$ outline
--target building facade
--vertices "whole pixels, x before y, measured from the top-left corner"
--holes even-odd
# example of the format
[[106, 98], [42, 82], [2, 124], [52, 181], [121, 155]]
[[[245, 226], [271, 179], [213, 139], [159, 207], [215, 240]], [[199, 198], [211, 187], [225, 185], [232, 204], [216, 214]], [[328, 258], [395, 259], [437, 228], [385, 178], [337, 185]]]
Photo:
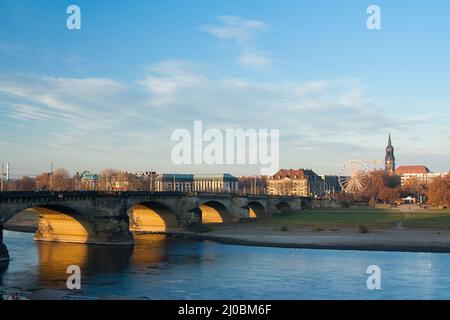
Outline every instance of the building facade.
[[300, 169], [296, 170], [292, 169], [282, 169], [267, 180], [267, 194], [272, 195], [293, 196], [316, 197], [324, 196], [324, 180], [312, 170], [306, 169]]
[[449, 173], [436, 173], [432, 172], [429, 168], [423, 165], [418, 165], [414, 166], [400, 166], [394, 173], [399, 176], [401, 180], [401, 185], [403, 186], [410, 182], [414, 182], [420, 184], [428, 184], [435, 178], [440, 177], [444, 177]]
[[229, 174], [185, 174], [161, 174], [156, 177], [155, 183], [156, 185], [156, 191], [194, 192], [230, 193], [237, 193], [239, 188], [238, 183], [238, 178]]
[[264, 176], [241, 176], [238, 178], [239, 184], [238, 183], [239, 189], [239, 193], [243, 195], [252, 194], [260, 194], [262, 195], [267, 193], [267, 179], [270, 177]]
[[138, 171], [140, 172], [135, 172], [134, 174], [137, 178], [141, 180], [141, 182], [142, 190], [151, 191], [156, 191], [156, 179], [158, 175], [156, 172], [152, 171]]
[[194, 190], [197, 192], [208, 192], [231, 193], [237, 193], [239, 188], [238, 183], [238, 178], [229, 174], [218, 174], [214, 175], [200, 174], [195, 174], [194, 177]]
[[321, 175], [321, 177], [324, 183], [324, 194], [327, 195], [334, 195], [335, 193], [339, 193], [341, 190], [341, 186], [339, 180], [339, 176], [333, 175]]
[[80, 174], [80, 184], [79, 188], [80, 190], [89, 191], [95, 191], [99, 190], [99, 175], [88, 171], [85, 171]]
[[163, 191], [186, 192], [194, 192], [194, 174], [161, 174], [157, 176], [155, 181], [156, 185], [156, 191], [163, 192]]

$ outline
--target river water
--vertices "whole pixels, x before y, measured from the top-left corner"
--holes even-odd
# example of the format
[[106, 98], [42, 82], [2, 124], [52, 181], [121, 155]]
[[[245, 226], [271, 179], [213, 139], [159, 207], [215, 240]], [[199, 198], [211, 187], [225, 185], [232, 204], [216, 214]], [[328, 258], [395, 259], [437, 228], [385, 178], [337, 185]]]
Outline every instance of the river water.
[[[133, 297], [148, 297], [152, 299], [444, 299], [450, 299], [450, 254], [346, 251], [269, 248], [226, 245], [216, 243], [174, 239], [151, 235], [138, 238], [134, 247], [118, 247], [38, 242], [33, 241], [33, 234], [4, 231], [4, 241], [10, 252], [11, 260], [6, 270], [0, 271], [0, 286], [21, 288], [27, 290], [45, 287], [64, 289], [68, 275], [65, 268], [70, 265], [79, 265], [82, 271], [82, 290], [76, 293], [96, 297], [109, 294]], [[381, 290], [368, 290], [366, 268], [371, 265], [378, 265], [381, 270]]]

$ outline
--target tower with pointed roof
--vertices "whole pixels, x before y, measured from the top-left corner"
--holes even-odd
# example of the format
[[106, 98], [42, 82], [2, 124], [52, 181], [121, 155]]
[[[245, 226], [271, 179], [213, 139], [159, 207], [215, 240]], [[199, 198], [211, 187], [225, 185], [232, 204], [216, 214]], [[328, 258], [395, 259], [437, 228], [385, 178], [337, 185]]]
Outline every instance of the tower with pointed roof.
[[395, 164], [394, 147], [392, 146], [391, 135], [389, 132], [388, 146], [386, 147], [385, 166], [385, 173], [389, 175], [390, 175], [394, 174], [395, 170]]

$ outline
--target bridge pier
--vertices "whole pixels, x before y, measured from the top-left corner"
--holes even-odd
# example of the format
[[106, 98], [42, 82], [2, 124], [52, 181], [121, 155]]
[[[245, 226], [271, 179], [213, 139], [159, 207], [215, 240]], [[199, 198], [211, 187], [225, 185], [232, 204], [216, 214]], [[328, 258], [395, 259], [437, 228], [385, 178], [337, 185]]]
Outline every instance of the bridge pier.
[[6, 245], [4, 245], [3, 240], [3, 222], [0, 222], [0, 263], [9, 261], [9, 254]]

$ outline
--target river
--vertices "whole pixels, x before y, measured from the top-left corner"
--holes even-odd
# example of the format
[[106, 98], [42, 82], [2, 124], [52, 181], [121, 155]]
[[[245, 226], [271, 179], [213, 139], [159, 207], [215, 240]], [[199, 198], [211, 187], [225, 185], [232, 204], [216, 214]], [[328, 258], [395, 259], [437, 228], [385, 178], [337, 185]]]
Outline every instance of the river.
[[[110, 294], [133, 297], [147, 297], [153, 299], [384, 299], [450, 299], [450, 254], [316, 250], [253, 247], [219, 244], [214, 242], [167, 238], [163, 236], [151, 235], [139, 237], [134, 247], [121, 247], [35, 242], [32, 234], [8, 231], [4, 231], [4, 241], [10, 252], [11, 260], [6, 269], [0, 270], [0, 286], [13, 287], [29, 290], [45, 287], [64, 289], [67, 277], [66, 268], [70, 265], [79, 265], [82, 271], [82, 290], [76, 293], [94, 297]], [[366, 268], [371, 265], [378, 265], [381, 269], [381, 290], [368, 290], [366, 283], [367, 279]]]

